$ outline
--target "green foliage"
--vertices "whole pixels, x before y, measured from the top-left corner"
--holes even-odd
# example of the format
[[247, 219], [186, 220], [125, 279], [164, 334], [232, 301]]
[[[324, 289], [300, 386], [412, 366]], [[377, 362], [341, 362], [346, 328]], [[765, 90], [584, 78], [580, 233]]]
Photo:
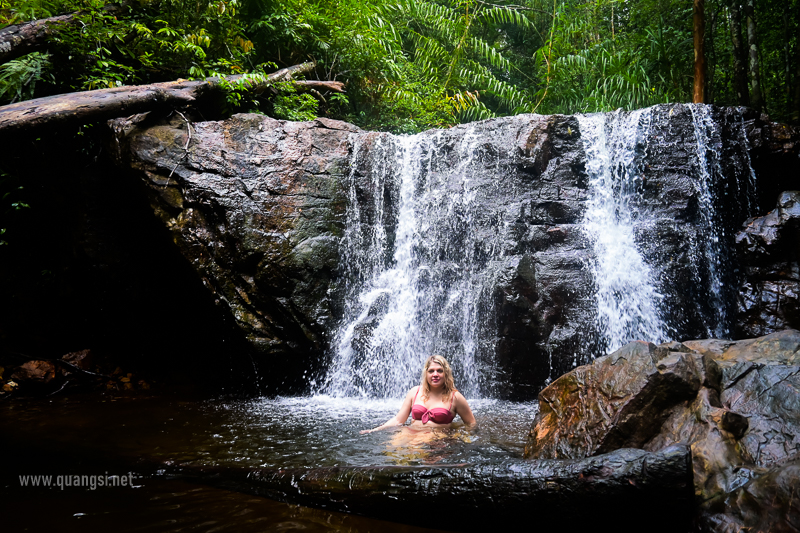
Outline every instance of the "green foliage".
[[[18, 211], [25, 209], [30, 208], [28, 204], [20, 200], [21, 193], [19, 192], [23, 190], [23, 186], [19, 184], [19, 179], [0, 171], [0, 191], [5, 191], [0, 198], [0, 223], [3, 227], [0, 230], [0, 236], [6, 236], [9, 219]], [[0, 238], [0, 246], [9, 244], [4, 238]]]
[[[32, 98], [34, 94], [36, 83], [47, 75], [50, 65], [48, 54], [34, 52], [19, 59], [10, 61], [0, 66], [0, 101], [7, 100], [11, 103]], [[48, 79], [53, 83], [52, 75]]]
[[208, 76], [242, 73], [252, 68], [248, 60], [254, 46], [246, 37], [238, 15], [238, 0], [143, 0], [110, 10], [99, 0], [25, 0], [0, 7], [1, 17], [10, 23], [78, 11], [79, 23], [63, 28], [54, 35], [50, 49], [51, 59], [47, 64], [40, 59], [34, 63], [28, 58], [20, 59], [14, 69], [19, 75], [0, 78], [0, 93], [6, 101], [16, 96], [30, 97], [56, 93], [172, 80], [178, 78], [200, 78]]
[[[57, 35], [47, 54], [34, 54], [0, 67], [0, 103], [55, 93], [186, 78], [248, 74], [239, 82], [227, 85], [227, 111], [252, 110], [301, 121], [319, 115], [348, 120], [364, 128], [408, 132], [519, 112], [588, 112], [641, 107], [661, 102], [690, 101], [693, 75], [692, 2], [685, 0], [259, 0], [137, 0], [114, 12], [104, 9], [102, 0], [0, 0], [0, 23], [13, 23], [82, 9], [81, 23]], [[800, 111], [794, 95], [800, 82], [798, 38], [800, 0], [755, 0], [767, 111], [780, 120]], [[709, 92], [714, 103], [737, 104], [732, 85], [729, 0], [706, 0], [706, 41], [709, 65]], [[286, 88], [253, 96], [247, 84], [265, 74], [263, 69], [293, 65], [310, 60], [318, 62], [313, 77], [346, 82], [347, 94], [318, 98]]]
[[275, 118], [297, 121], [308, 121], [316, 119], [319, 105], [317, 99], [308, 93], [298, 94], [294, 85], [290, 82], [283, 82], [274, 85], [279, 94], [272, 98]]
[[408, 132], [470, 120], [530, 110], [532, 91], [514, 77], [525, 79], [514, 56], [524, 48], [520, 45], [524, 38], [531, 39], [535, 29], [524, 10], [472, 0], [376, 0], [367, 3], [344, 1], [337, 4], [335, 14], [323, 1], [317, 4], [317, 15], [340, 20], [322, 40], [326, 46], [319, 49], [319, 58], [329, 71], [346, 73], [352, 109], [344, 118], [355, 122], [363, 127]]
[[552, 37], [546, 46], [538, 49], [539, 70], [547, 72], [546, 82], [540, 91], [541, 111], [566, 113], [607, 111], [619, 108], [632, 109], [670, 101], [684, 101], [691, 96], [692, 55], [691, 26], [691, 3], [672, 0], [668, 2], [603, 0], [595, 0], [587, 2], [560, 2], [552, 23]]
[[0, 0], [0, 26], [18, 24], [37, 19], [46, 18], [59, 15], [76, 9], [75, 5], [69, 2], [57, 0]]

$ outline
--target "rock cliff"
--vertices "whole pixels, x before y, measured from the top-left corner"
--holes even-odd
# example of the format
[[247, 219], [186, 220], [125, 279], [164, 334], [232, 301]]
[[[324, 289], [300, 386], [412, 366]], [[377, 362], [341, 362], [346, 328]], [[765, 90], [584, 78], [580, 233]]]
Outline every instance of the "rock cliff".
[[337, 245], [341, 232], [341, 217], [346, 207], [341, 178], [348, 171], [350, 135], [358, 131], [353, 125], [322, 119], [309, 123], [283, 122], [256, 115], [238, 115], [225, 122], [188, 123], [180, 118], [145, 128], [128, 121], [117, 122], [119, 156], [134, 168], [145, 182], [154, 212], [172, 233], [175, 243], [221, 306], [229, 310], [251, 345], [259, 352], [268, 356], [311, 362], [324, 351], [336, 315], [331, 300], [338, 263]]
[[[343, 313], [345, 296], [357, 280], [343, 263], [342, 239], [346, 230], [348, 205], [357, 200], [362, 207], [361, 221], [395, 240], [397, 185], [378, 190], [371, 175], [385, 160], [353, 155], [355, 145], [363, 153], [379, 142], [380, 134], [363, 132], [348, 124], [322, 119], [307, 123], [290, 123], [253, 115], [237, 115], [226, 121], [191, 123], [177, 116], [168, 123], [150, 124], [145, 120], [115, 122], [119, 163], [134, 170], [146, 185], [154, 210], [219, 305], [228, 311], [264, 363], [293, 357], [308, 369], [325, 366], [333, 332]], [[581, 227], [590, 190], [583, 134], [575, 117], [524, 115], [422, 134], [437, 142], [427, 180], [441, 180], [444, 194], [462, 194], [464, 176], [451, 170], [464, 164], [455, 146], [472, 136], [470, 235], [435, 233], [446, 245], [432, 249], [445, 269], [466, 254], [490, 266], [497, 275], [479, 305], [484, 314], [477, 337], [483, 374], [499, 396], [531, 398], [545, 382], [605, 351], [597, 327], [592, 240]], [[628, 204], [636, 244], [653, 274], [656, 292], [661, 295], [665, 331], [673, 338], [697, 338], [718, 331], [766, 333], [762, 322], [774, 323], [774, 327], [798, 326], [796, 312], [783, 308], [780, 322], [763, 317], [773, 291], [788, 290], [769, 275], [749, 270], [747, 281], [739, 281], [736, 266], [739, 259], [763, 264], [753, 246], [736, 256], [732, 237], [748, 210], [758, 215], [750, 158], [758, 171], [767, 167], [766, 156], [782, 158], [789, 182], [798, 171], [787, 163], [798, 150], [795, 130], [777, 130], [751, 112], [742, 109], [664, 105], [648, 111], [644, 135], [630, 147], [636, 174]], [[458, 229], [464, 215], [452, 212], [433, 225]], [[703, 264], [713, 241], [721, 270]], [[371, 342], [366, 321], [354, 345]], [[738, 328], [735, 318], [739, 284], [744, 287]], [[385, 209], [390, 214], [379, 221], [370, 209]], [[697, 127], [706, 127], [704, 145], [699, 145]], [[382, 307], [377, 305], [366, 319], [374, 322]], [[797, 265], [795, 256], [779, 259], [789, 265]], [[719, 283], [718, 295], [709, 293], [712, 283]]]
[[779, 196], [776, 208], [763, 217], [754, 217], [745, 221], [743, 229], [736, 234], [736, 245], [744, 272], [739, 299], [739, 327], [744, 336], [757, 336], [800, 325], [800, 191], [785, 191]]

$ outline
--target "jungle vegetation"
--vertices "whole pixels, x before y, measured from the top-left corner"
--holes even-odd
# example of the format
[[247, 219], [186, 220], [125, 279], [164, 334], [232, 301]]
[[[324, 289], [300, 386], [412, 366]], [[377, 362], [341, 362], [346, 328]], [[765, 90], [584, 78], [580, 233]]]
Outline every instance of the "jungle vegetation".
[[322, 116], [346, 120], [368, 129], [408, 133], [489, 117], [522, 113], [568, 113], [640, 108], [657, 103], [693, 101], [693, 7], [704, 6], [705, 102], [723, 105], [749, 105], [768, 113], [774, 121], [797, 122], [800, 117], [800, 0], [203, 0], [126, 0], [117, 5], [101, 0], [0, 0], [0, 27], [76, 12], [77, 23], [63, 26], [49, 36], [47, 47], [0, 65], [0, 105], [46, 95], [109, 87], [244, 73], [262, 73], [311, 60], [317, 65], [310, 78], [346, 82], [346, 94], [298, 93], [289, 83], [256, 96], [231, 86], [227, 111], [258, 111], [280, 118], [299, 120]]

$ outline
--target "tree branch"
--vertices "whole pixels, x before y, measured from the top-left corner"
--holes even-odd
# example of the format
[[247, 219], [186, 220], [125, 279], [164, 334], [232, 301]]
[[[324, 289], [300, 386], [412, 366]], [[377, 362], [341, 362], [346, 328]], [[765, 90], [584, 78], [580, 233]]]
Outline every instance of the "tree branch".
[[[87, 12], [81, 11], [9, 26], [0, 29], [0, 65], [33, 52], [47, 48], [51, 37], [66, 27], [78, 23], [80, 16]], [[117, 13], [128, 4], [110, 4], [101, 9], [107, 13]]]

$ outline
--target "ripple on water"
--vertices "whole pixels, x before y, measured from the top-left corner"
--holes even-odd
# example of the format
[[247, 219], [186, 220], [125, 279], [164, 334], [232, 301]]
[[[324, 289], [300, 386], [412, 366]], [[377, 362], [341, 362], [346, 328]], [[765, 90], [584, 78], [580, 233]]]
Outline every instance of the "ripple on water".
[[139, 460], [213, 466], [231, 466], [255, 468], [294, 467], [361, 466], [403, 464], [493, 463], [521, 456], [526, 436], [537, 410], [537, 403], [517, 403], [495, 400], [469, 400], [479, 424], [474, 428], [466, 428], [459, 419], [448, 428], [426, 433], [427, 437], [413, 438], [409, 431], [398, 428], [362, 435], [359, 431], [377, 426], [394, 416], [401, 403], [401, 399], [332, 398], [324, 395], [311, 397], [287, 397], [240, 400], [221, 399], [198, 402], [182, 402], [167, 398], [146, 398], [107, 402], [67, 400], [17, 406], [5, 414], [17, 430], [16, 437], [34, 442], [44, 438], [60, 446], [107, 456], [135, 457]]
[[435, 431], [433, 436], [403, 435], [408, 431], [399, 428], [363, 435], [358, 431], [377, 426], [394, 416], [401, 402], [397, 399], [376, 399], [334, 398], [322, 395], [313, 397], [295, 397], [233, 402], [208, 402], [203, 406], [210, 414], [224, 419], [223, 430], [209, 435], [217, 447], [214, 454], [216, 466], [241, 457], [241, 447], [252, 451], [250, 459], [259, 467], [358, 466], [403, 464], [456, 463], [478, 463], [497, 462], [522, 455], [526, 435], [537, 410], [537, 403], [516, 403], [493, 400], [472, 400], [471, 405], [478, 421], [477, 428], [467, 428], [459, 420], [449, 428]]
[[[492, 400], [470, 400], [479, 425], [469, 431], [458, 421], [451, 428], [436, 431], [434, 441], [403, 440], [404, 431], [399, 429], [360, 435], [360, 430], [377, 426], [394, 415], [402, 400], [374, 400], [316, 397], [182, 402], [168, 397], [128, 397], [100, 401], [95, 397], [71, 397], [0, 404], [0, 426], [10, 429], [3, 437], [18, 465], [6, 484], [0, 483], [0, 495], [30, 531], [112, 531], [210, 531], [212, 521], [233, 531], [279, 530], [283, 527], [313, 531], [411, 531], [405, 526], [283, 504], [166, 478], [153, 465], [180, 464], [242, 468], [352, 466], [421, 464], [497, 463], [522, 455], [525, 438], [538, 406], [534, 403], [514, 403]], [[115, 469], [128, 468], [145, 475], [141, 488], [99, 491], [20, 491], [15, 474], [103, 474], [112, 464]], [[20, 530], [12, 515], [10, 530]]]

